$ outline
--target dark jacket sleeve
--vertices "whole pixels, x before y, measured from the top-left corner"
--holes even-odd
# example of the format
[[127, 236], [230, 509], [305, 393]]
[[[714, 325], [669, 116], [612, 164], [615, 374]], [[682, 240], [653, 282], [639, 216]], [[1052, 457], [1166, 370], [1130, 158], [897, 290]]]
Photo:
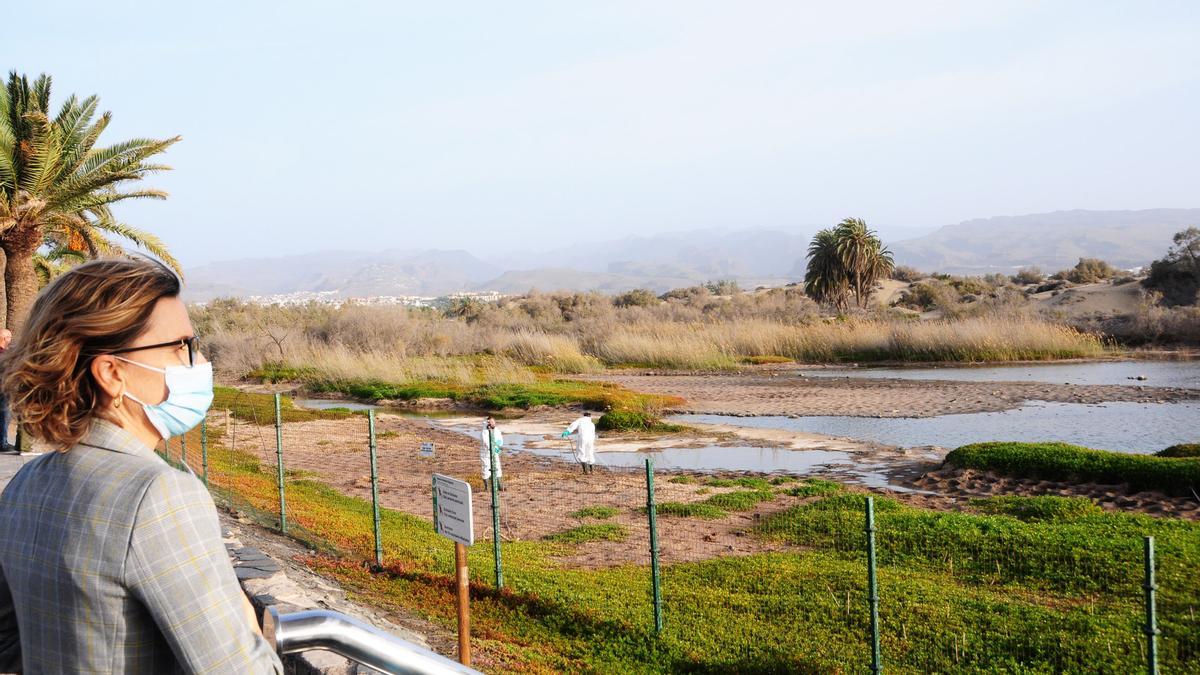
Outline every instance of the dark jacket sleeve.
[[4, 575], [2, 566], [0, 569], [0, 673], [22, 673], [22, 665], [19, 633], [11, 591]]

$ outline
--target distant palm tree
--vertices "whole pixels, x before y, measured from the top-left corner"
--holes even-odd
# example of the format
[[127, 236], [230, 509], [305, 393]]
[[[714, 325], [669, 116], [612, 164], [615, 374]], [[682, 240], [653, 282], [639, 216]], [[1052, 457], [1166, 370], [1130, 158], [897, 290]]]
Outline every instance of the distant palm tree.
[[894, 263], [891, 252], [885, 247], [874, 231], [870, 230], [862, 219], [854, 218], [846, 218], [834, 230], [837, 253], [844, 267], [852, 291], [860, 308], [866, 307], [875, 285], [880, 279], [889, 276], [894, 268]]
[[817, 232], [808, 248], [808, 260], [805, 277], [805, 293], [816, 301], [833, 305], [840, 313], [846, 309], [850, 285], [846, 270], [839, 252], [837, 236], [833, 229], [825, 229]]
[[162, 259], [178, 271], [179, 265], [157, 238], [117, 221], [109, 207], [119, 201], [142, 198], [163, 199], [167, 193], [156, 189], [122, 190], [127, 184], [169, 167], [145, 161], [180, 140], [133, 139], [100, 149], [94, 146], [112, 118], [107, 111], [94, 120], [99, 100], [94, 95], [81, 100], [72, 95], [51, 120], [49, 109], [51, 78], [43, 74], [31, 86], [26, 77], [11, 72], [5, 89], [0, 90], [0, 266], [4, 269], [3, 318], [10, 329], [18, 329], [24, 321], [40, 284], [36, 254], [48, 248], [50, 256], [60, 247], [89, 257], [120, 252], [120, 247], [107, 238], [108, 234], [126, 238]]
[[87, 260], [86, 256], [81, 252], [65, 247], [57, 247], [47, 251], [36, 253], [33, 260], [34, 268], [39, 281], [39, 287], [44, 287], [54, 278], [70, 269], [71, 267]]

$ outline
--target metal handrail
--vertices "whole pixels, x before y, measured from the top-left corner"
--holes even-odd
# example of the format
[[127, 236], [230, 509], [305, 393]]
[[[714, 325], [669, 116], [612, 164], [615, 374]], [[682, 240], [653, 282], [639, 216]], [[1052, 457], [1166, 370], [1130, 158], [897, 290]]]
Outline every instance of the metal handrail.
[[326, 650], [391, 675], [421, 675], [480, 674], [477, 671], [341, 613], [324, 610], [314, 610], [280, 614], [276, 607], [268, 607], [264, 617], [263, 634], [280, 655], [310, 650]]

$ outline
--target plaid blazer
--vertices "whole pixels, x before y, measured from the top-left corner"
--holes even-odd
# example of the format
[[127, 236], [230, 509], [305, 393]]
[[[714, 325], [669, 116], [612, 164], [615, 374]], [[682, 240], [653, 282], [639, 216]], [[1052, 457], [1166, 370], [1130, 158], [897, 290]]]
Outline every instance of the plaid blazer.
[[175, 672], [283, 673], [279, 658], [248, 624], [242, 606], [242, 593], [224, 546], [213, 500], [196, 476], [173, 469], [130, 434], [105, 421], [96, 421], [84, 440], [65, 453], [50, 452], [23, 465], [0, 497], [0, 673], [171, 673]]

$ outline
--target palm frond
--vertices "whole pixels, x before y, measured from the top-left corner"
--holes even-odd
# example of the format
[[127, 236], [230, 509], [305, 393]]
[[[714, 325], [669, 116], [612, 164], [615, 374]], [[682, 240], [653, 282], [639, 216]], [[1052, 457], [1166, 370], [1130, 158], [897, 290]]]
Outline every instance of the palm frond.
[[157, 257], [182, 277], [182, 265], [171, 255], [164, 242], [154, 234], [128, 225], [113, 218], [111, 212], [104, 209], [96, 212], [97, 217], [93, 223], [95, 229], [124, 238]]
[[20, 173], [17, 183], [20, 188], [32, 194], [43, 194], [52, 183], [56, 175], [59, 164], [61, 146], [58, 137], [44, 113], [40, 112], [31, 112], [24, 116], [32, 123], [32, 131], [29, 141], [29, 152], [25, 153], [24, 164], [28, 170]]
[[79, 142], [72, 151], [64, 156], [64, 175], [73, 175], [80, 171], [85, 160], [99, 138], [111, 121], [112, 117], [110, 112], [104, 112], [98, 120], [84, 131]]
[[79, 171], [80, 175], [85, 175], [107, 166], [128, 167], [148, 157], [162, 152], [182, 138], [177, 136], [172, 138], [163, 140], [147, 139], [134, 139], [107, 147], [90, 151]]
[[69, 212], [89, 210], [131, 199], [149, 199], [164, 200], [169, 196], [167, 192], [155, 189], [148, 189], [124, 192], [112, 190], [85, 192], [78, 194], [67, 200], [51, 202], [51, 208]]

